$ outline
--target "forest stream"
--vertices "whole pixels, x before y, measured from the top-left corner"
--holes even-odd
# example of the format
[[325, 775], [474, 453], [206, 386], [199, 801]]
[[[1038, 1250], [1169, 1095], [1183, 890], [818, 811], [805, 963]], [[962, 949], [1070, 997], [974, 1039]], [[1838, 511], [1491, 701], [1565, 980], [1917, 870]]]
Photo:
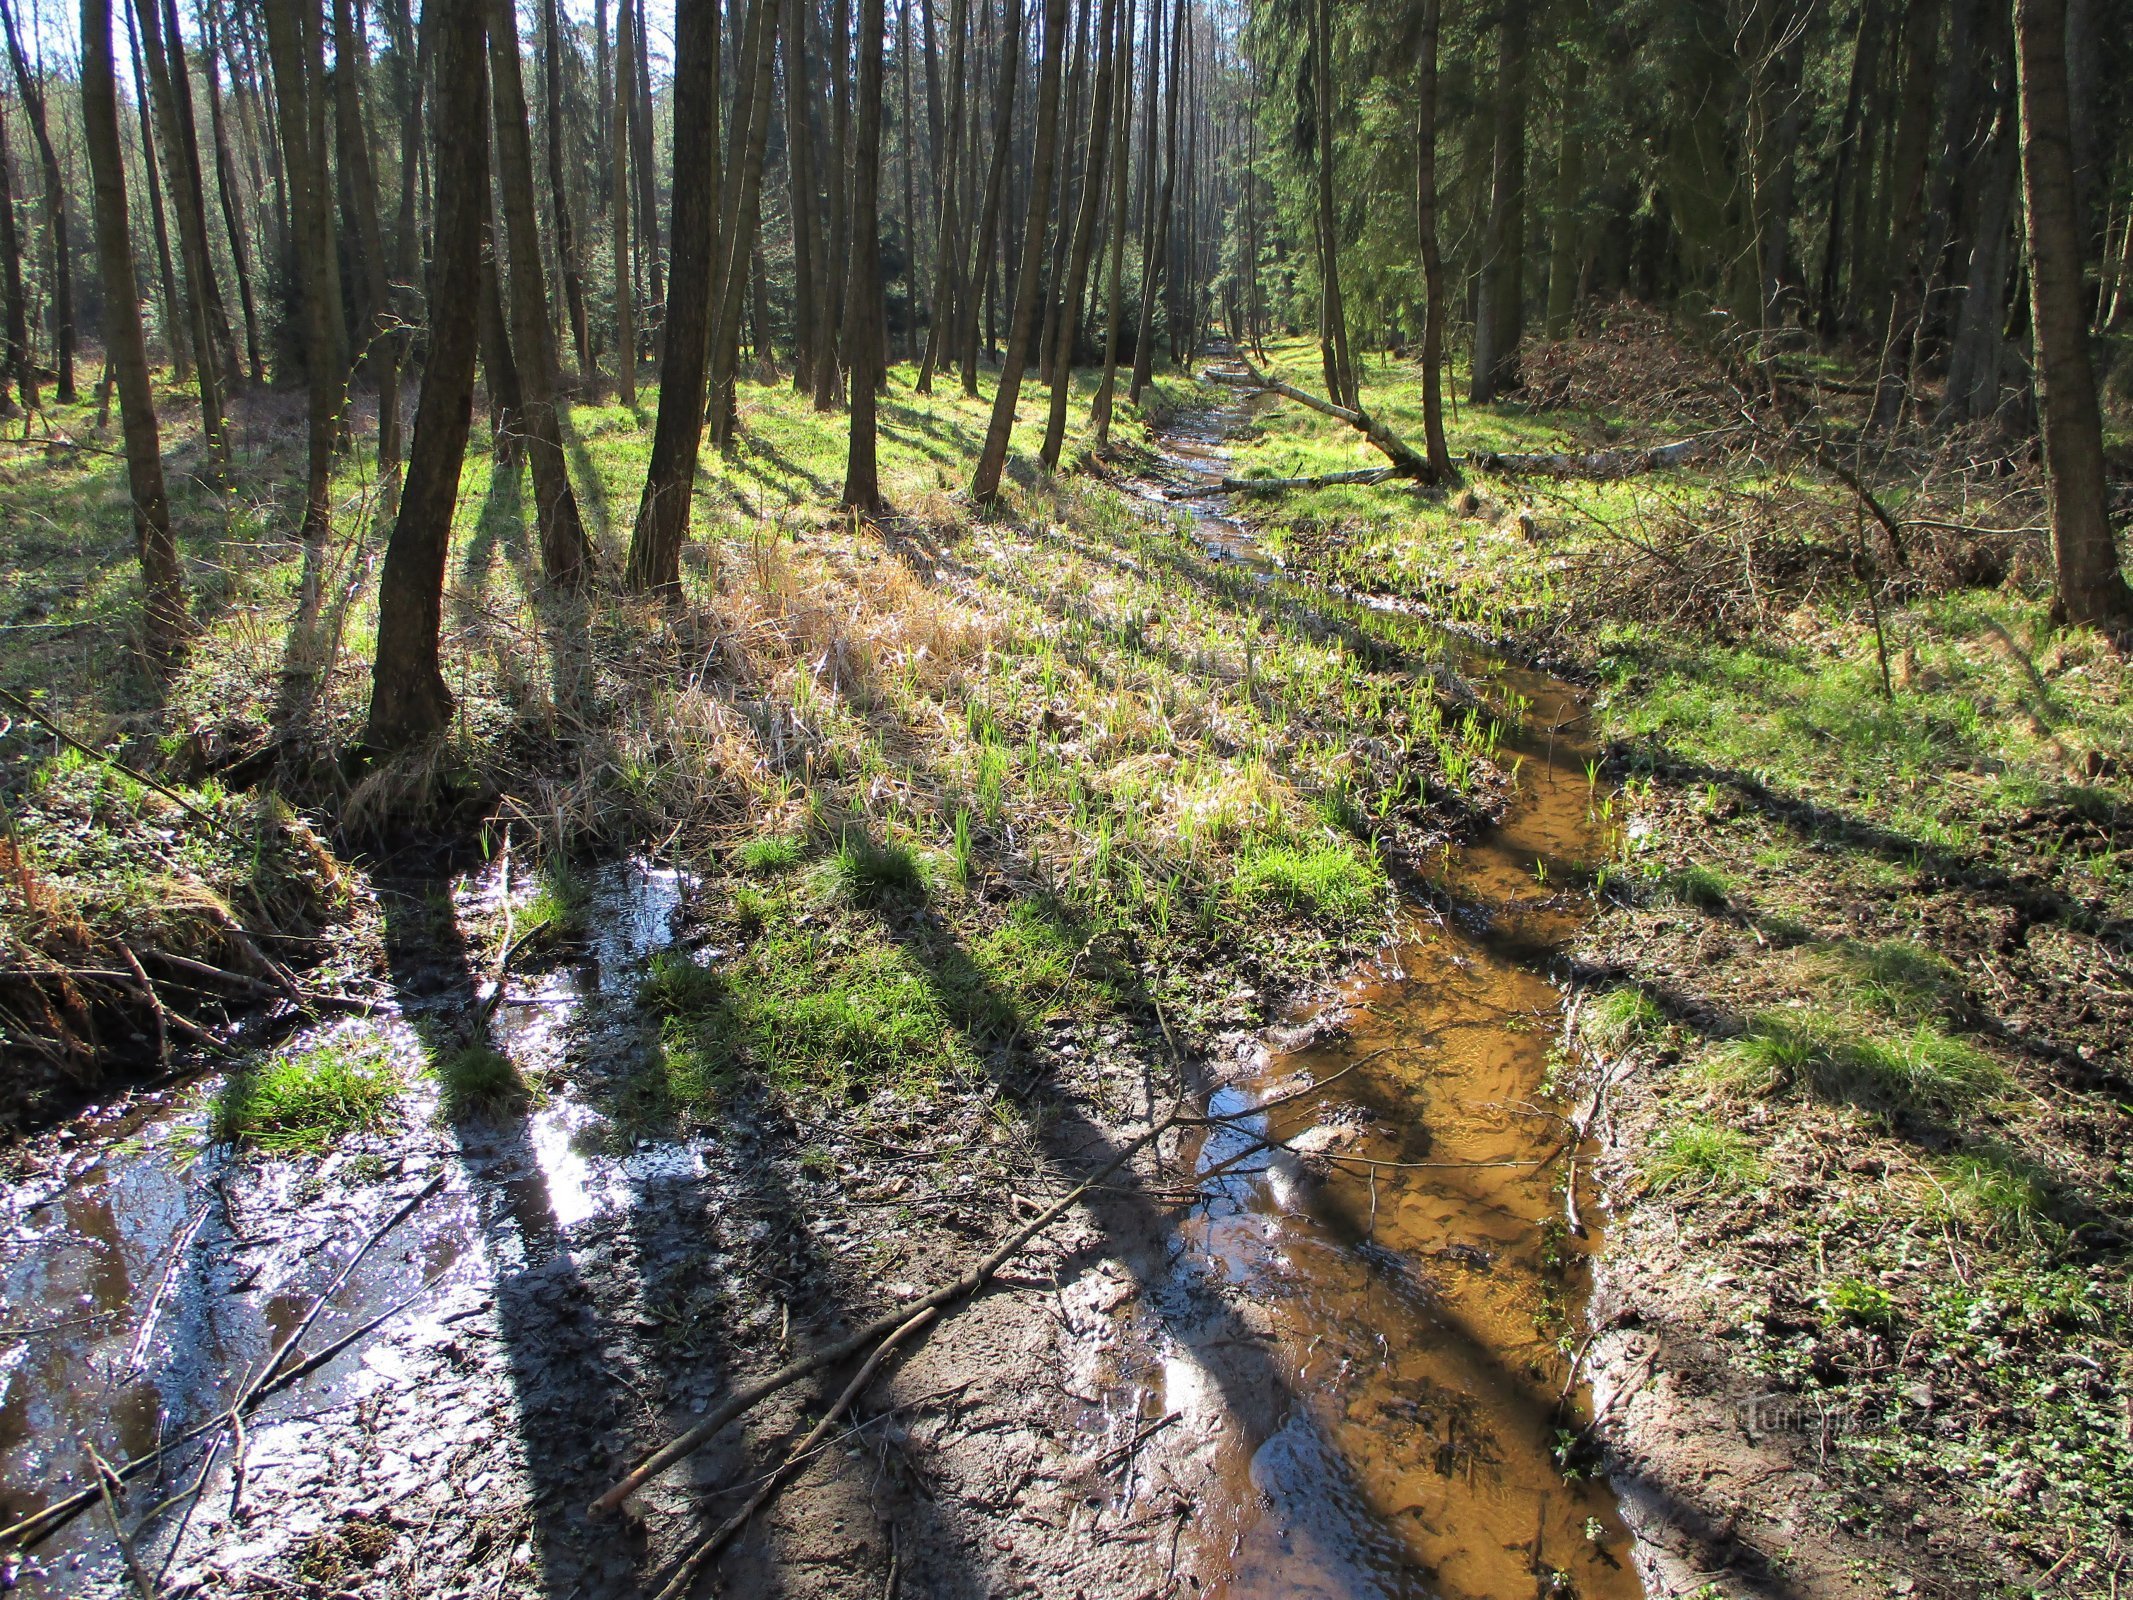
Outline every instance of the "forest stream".
[[[1581, 1159], [1585, 1137], [1547, 1085], [1566, 1000], [1550, 976], [1586, 905], [1585, 877], [1606, 846], [1582, 705], [1569, 686], [1462, 646], [1460, 669], [1505, 720], [1519, 777], [1503, 823], [1445, 857], [1426, 891], [1406, 900], [1394, 943], [1322, 1005], [1275, 1030], [1209, 1096], [1222, 1125], [1181, 1154], [1203, 1180], [1203, 1199], [1144, 1255], [1162, 1264], [1081, 1358], [1100, 1401], [1078, 1420], [1125, 1467], [1110, 1503], [1123, 1516], [1152, 1493], [1156, 1468], [1199, 1487], [1152, 1560], [1221, 1597], [1638, 1595], [1628, 1537], [1579, 1427], [1590, 1414], [1570, 1359], [1584, 1335], [1584, 1284], [1602, 1219]], [[479, 1503], [516, 1410], [574, 1419], [524, 1431], [532, 1493], [582, 1504], [583, 1440], [609, 1437], [605, 1366], [545, 1322], [559, 1296], [602, 1297], [608, 1232], [628, 1233], [643, 1280], [701, 1240], [695, 1218], [718, 1211], [720, 1137], [617, 1144], [580, 1068], [630, 1051], [634, 988], [651, 953], [671, 943], [691, 886], [673, 870], [635, 861], [595, 874], [585, 961], [509, 987], [490, 1027], [496, 1043], [558, 1086], [528, 1117], [456, 1132], [451, 1154], [365, 1152], [306, 1163], [248, 1163], [203, 1140], [199, 1096], [180, 1090], [84, 1123], [65, 1156], [8, 1195], [0, 1357], [0, 1507], [11, 1521], [93, 1481], [85, 1440], [114, 1462], [134, 1459], [216, 1414], [303, 1328], [322, 1280], [332, 1300], [306, 1353], [403, 1307], [389, 1345], [358, 1342], [289, 1385], [243, 1440], [255, 1503], [290, 1473], [300, 1492], [268, 1536], [350, 1540], [300, 1493], [305, 1473], [351, 1449], [377, 1458], [361, 1477], [386, 1500], [419, 1500], [436, 1468], [459, 1463], [445, 1495]], [[214, 1581], [259, 1561], [221, 1447], [164, 1478], [168, 1495], [196, 1476], [213, 1487], [169, 1578]], [[106, 1520], [82, 1515], [6, 1579], [34, 1595], [121, 1590], [129, 1580]], [[482, 986], [432, 948], [394, 974], [401, 1001], [390, 1018], [343, 1023], [411, 1051]], [[558, 1536], [538, 1542], [547, 1592], [630, 1593], [627, 1551], [594, 1562]], [[1171, 490], [1219, 467], [1226, 412], [1187, 416], [1167, 438], [1161, 474]], [[1239, 524], [1173, 492], [1208, 551], [1286, 584]], [[458, 880], [458, 910], [471, 920], [499, 892], [494, 871]], [[1204, 1317], [1209, 1291], [1255, 1308], [1243, 1331]], [[1231, 1416], [1242, 1369], [1267, 1403], [1257, 1426]], [[493, 1311], [504, 1351], [462, 1338]], [[387, 903], [422, 904], [423, 888], [386, 884]], [[347, 1259], [383, 1217], [383, 1245]], [[1254, 1367], [1218, 1347], [1250, 1342]], [[346, 1515], [380, 1515], [376, 1493]]]

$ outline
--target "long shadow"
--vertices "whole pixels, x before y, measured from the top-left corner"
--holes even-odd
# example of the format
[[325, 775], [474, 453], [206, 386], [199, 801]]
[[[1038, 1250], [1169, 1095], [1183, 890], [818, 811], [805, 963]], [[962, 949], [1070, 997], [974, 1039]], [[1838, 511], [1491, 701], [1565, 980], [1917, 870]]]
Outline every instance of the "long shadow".
[[472, 604], [485, 593], [499, 554], [523, 571], [528, 558], [524, 490], [525, 470], [521, 462], [496, 463], [471, 537], [465, 543], [460, 563], [461, 621], [469, 620]]
[[[1171, 1343], [1194, 1354], [1250, 1454], [1309, 1410], [1272, 1354], [1208, 1279], [1180, 1270], [1179, 1216], [1129, 1165], [1084, 1202], [1097, 1221], [1102, 1244], [1074, 1253], [1063, 1270], [1076, 1271], [1107, 1255], [1126, 1264]], [[953, 1021], [978, 1038], [998, 1037], [1002, 1020], [1018, 1015], [1016, 1001], [993, 984], [943, 917], [922, 902], [886, 909], [882, 921]], [[1074, 1184], [1117, 1156], [1119, 1144], [1046, 1058], [1015, 1049], [1012, 1041], [988, 1055], [987, 1072], [1002, 1090], [1038, 1110], [1042, 1144], [1062, 1186]], [[1356, 1593], [1422, 1597], [1435, 1592], [1397, 1534], [1368, 1513], [1366, 1497], [1344, 1457], [1330, 1447], [1323, 1452], [1323, 1470], [1337, 1481], [1314, 1505], [1321, 1518], [1337, 1522], [1325, 1543], [1347, 1557]], [[1142, 1051], [1154, 1053], [1161, 1035], [1159, 1016], [1130, 964], [1118, 964]], [[1034, 881], [1029, 864], [991, 848], [991, 867], [1015, 881]], [[1208, 1088], [1191, 1062], [1176, 1061], [1186, 1094], [1200, 1101]]]

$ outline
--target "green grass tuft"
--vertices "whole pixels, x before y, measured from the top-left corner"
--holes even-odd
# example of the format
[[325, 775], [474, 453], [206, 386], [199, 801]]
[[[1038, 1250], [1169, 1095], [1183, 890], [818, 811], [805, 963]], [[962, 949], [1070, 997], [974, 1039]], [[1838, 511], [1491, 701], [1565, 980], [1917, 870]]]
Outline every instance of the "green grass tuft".
[[1884, 1112], [1952, 1112], [1972, 1107], [2007, 1087], [2005, 1070], [1975, 1046], [1925, 1021], [1902, 1033], [1876, 1033], [1859, 1017], [1802, 1007], [1762, 1012], [1751, 1021], [1746, 1035], [1726, 1048], [1714, 1066], [1718, 1081], [1756, 1093], [1771, 1094], [1798, 1086], [1820, 1098]]
[[924, 864], [914, 849], [897, 842], [878, 843], [853, 830], [845, 832], [830, 865], [839, 888], [854, 905], [873, 906], [898, 897], [923, 897], [929, 887]]
[[214, 1140], [243, 1144], [280, 1155], [320, 1151], [347, 1134], [379, 1128], [389, 1121], [405, 1086], [386, 1042], [373, 1038], [353, 1041], [333, 1039], [273, 1057], [254, 1070], [238, 1070], [228, 1078], [214, 1106], [210, 1126]]
[[1752, 1187], [1763, 1179], [1766, 1166], [1746, 1134], [1705, 1117], [1695, 1117], [1665, 1130], [1642, 1164], [1645, 1178], [1654, 1190], [1666, 1191], [1691, 1186], [1698, 1191], [1711, 1190], [1732, 1191]]
[[1723, 909], [1729, 905], [1732, 885], [1724, 875], [1711, 868], [1699, 865], [1691, 865], [1666, 872], [1660, 880], [1662, 891], [1670, 898], [1681, 904], [1707, 910]]
[[734, 851], [733, 860], [741, 870], [759, 876], [773, 876], [788, 872], [799, 866], [804, 857], [803, 841], [787, 836], [765, 836], [747, 841]]
[[508, 1056], [488, 1046], [475, 1043], [445, 1052], [434, 1060], [429, 1069], [440, 1085], [444, 1108], [449, 1117], [505, 1111], [524, 1106], [533, 1098], [528, 1084]]
[[1618, 1052], [1633, 1044], [1656, 1036], [1666, 1028], [1666, 1018], [1656, 1002], [1640, 988], [1625, 986], [1601, 994], [1583, 1011], [1579, 1030], [1589, 1042], [1601, 1049]]
[[1841, 1321], [1876, 1330], [1885, 1330], [1893, 1324], [1895, 1317], [1895, 1304], [1891, 1295], [1879, 1286], [1858, 1278], [1843, 1278], [1826, 1285], [1819, 1297], [1824, 1311], [1832, 1321]]
[[1232, 894], [1246, 906], [1282, 906], [1315, 916], [1346, 921], [1369, 916], [1385, 882], [1381, 871], [1347, 844], [1327, 844], [1305, 849], [1286, 846], [1258, 846], [1241, 853], [1231, 879]]

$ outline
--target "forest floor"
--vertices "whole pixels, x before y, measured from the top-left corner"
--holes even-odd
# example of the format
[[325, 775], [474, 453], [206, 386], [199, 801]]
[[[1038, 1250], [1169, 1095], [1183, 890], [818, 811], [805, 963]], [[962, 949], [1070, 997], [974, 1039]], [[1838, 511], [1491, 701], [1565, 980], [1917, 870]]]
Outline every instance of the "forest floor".
[[[1584, 1362], [1646, 1571], [1675, 1592], [2110, 1594], [2120, 1581], [2133, 1468], [2127, 1052], [2133, 1029], [2125, 820], [2133, 737], [2121, 656], [2047, 619], [2035, 483], [1919, 452], [1877, 477], [1914, 543], [1863, 604], [1855, 504], [1775, 451], [1597, 485], [1484, 471], [1447, 498], [1388, 484], [1251, 500], [1234, 509], [1301, 584], [1266, 585], [1118, 479], [1148, 435], [1121, 422], [1126, 458], [1045, 484], [1018, 468], [1007, 516], [978, 522], [956, 501], [986, 410], [953, 390], [921, 400], [899, 370], [883, 413], [887, 529], [835, 515], [843, 427], [779, 389], [744, 385], [740, 452], [707, 460], [680, 608], [537, 596], [515, 478], [470, 459], [446, 608], [458, 723], [422, 764], [360, 760], [376, 562], [375, 487], [351, 469], [334, 549], [292, 546], [302, 418], [279, 396], [240, 412], [239, 497], [214, 491], [173, 403], [178, 509], [201, 634], [164, 691], [127, 668], [133, 580], [118, 473], [82, 413], [52, 419], [73, 444], [0, 445], [0, 685], [213, 820], [14, 716], [6, 733], [10, 1242], [0, 1474], [8, 1514], [85, 1480], [75, 1429], [128, 1456], [229, 1389], [320, 1288], [320, 1253], [419, 1205], [334, 1301], [329, 1333], [428, 1286], [418, 1305], [252, 1430], [243, 1490], [222, 1458], [168, 1575], [210, 1592], [621, 1593], [663, 1580], [752, 1458], [731, 1436], [610, 1522], [583, 1510], [610, 1477], [749, 1373], [949, 1278], [1141, 1128], [1186, 1070], [1202, 1092], [1387, 939], [1400, 885], [1500, 813], [1513, 778], [1462, 640], [1480, 639], [1588, 687], [1605, 737], [1618, 843], [1574, 955], [1577, 1049], [1603, 1084], [1598, 1160], [1613, 1209]], [[824, 1453], [725, 1560], [727, 1592], [1143, 1595], [1214, 1576], [1192, 1446], [1166, 1453], [1126, 1329], [1175, 1249], [1175, 1138], [898, 1369], [890, 1400]], [[1663, 440], [1724, 423], [1724, 385], [1645, 325], [1539, 354], [1532, 400], [1456, 419], [1458, 450], [1578, 450]], [[577, 477], [603, 557], [617, 566], [650, 433], [642, 408], [577, 406]], [[1296, 406], [1256, 405], [1228, 470], [1286, 476], [1372, 464], [1351, 433]], [[1228, 1395], [1278, 1403], [1253, 1365], [1258, 1312], [1204, 1284], [1185, 1312]], [[21, 1569], [34, 1593], [125, 1590], [118, 1553], [86, 1519]], [[1370, 363], [1365, 399], [1416, 438], [1411, 366]], [[229, 1071], [156, 1075], [193, 1026]], [[805, 1421], [799, 1391], [750, 1420], [765, 1446]], [[1169, 381], [1148, 418], [1224, 397]], [[84, 1081], [92, 1039], [138, 1074]], [[287, 972], [312, 1004], [260, 1009]], [[1308, 350], [1272, 354], [1314, 388]]]

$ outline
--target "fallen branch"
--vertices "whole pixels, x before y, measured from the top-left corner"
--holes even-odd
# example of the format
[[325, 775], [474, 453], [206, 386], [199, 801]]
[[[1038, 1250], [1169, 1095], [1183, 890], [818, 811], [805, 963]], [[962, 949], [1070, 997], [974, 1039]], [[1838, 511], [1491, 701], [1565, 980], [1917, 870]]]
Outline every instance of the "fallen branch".
[[1165, 491], [1168, 499], [1189, 499], [1221, 494], [1268, 494], [1314, 490], [1331, 486], [1376, 484], [1396, 475], [1394, 469], [1387, 467], [1344, 471], [1313, 476], [1249, 478], [1225, 477], [1214, 483]]
[[[1240, 355], [1238, 359], [1251, 386], [1288, 398], [1313, 410], [1344, 422], [1364, 434], [1365, 438], [1392, 462], [1392, 473], [1430, 483], [1437, 477], [1424, 457], [1413, 450], [1406, 442], [1366, 411], [1341, 406], [1263, 373]], [[1237, 383], [1236, 377], [1218, 371], [1213, 374], [1217, 381]]]
[[1578, 454], [1556, 452], [1522, 453], [1475, 452], [1469, 459], [1481, 470], [1507, 474], [1531, 473], [1550, 476], [1610, 479], [1670, 468], [1698, 458], [1713, 448], [1716, 441], [1707, 434], [1647, 449], [1612, 450]]
[[839, 1418], [864, 1391], [885, 1358], [901, 1341], [923, 1329], [938, 1316], [937, 1308], [927, 1307], [898, 1326], [881, 1341], [832, 1405], [799, 1444], [795, 1446], [761, 1484], [744, 1506], [690, 1552], [677, 1572], [661, 1590], [655, 1600], [679, 1600], [718, 1550], [744, 1527], [781, 1486], [793, 1467], [807, 1458]]
[[[815, 1353], [792, 1362], [730, 1396], [702, 1422], [655, 1451], [593, 1501], [590, 1510], [595, 1514], [612, 1511], [647, 1481], [704, 1446], [733, 1421], [771, 1395], [885, 1337], [903, 1324], [914, 1310], [899, 1309]], [[1036, 1236], [1067, 1213], [1086, 1193], [1102, 1184], [1144, 1148], [1180, 1122], [1179, 1110], [1174, 1110], [1124, 1146], [1108, 1163], [1044, 1212], [1009, 1235], [989, 1256], [961, 1277], [930, 1292], [916, 1303], [916, 1311], [939, 1310], [973, 1295]]]
[[190, 816], [212, 828], [221, 829], [221, 821], [167, 785], [78, 738], [47, 714], [10, 692], [0, 688], [0, 702], [37, 722], [63, 744], [84, 756], [116, 771], [169, 800]]

